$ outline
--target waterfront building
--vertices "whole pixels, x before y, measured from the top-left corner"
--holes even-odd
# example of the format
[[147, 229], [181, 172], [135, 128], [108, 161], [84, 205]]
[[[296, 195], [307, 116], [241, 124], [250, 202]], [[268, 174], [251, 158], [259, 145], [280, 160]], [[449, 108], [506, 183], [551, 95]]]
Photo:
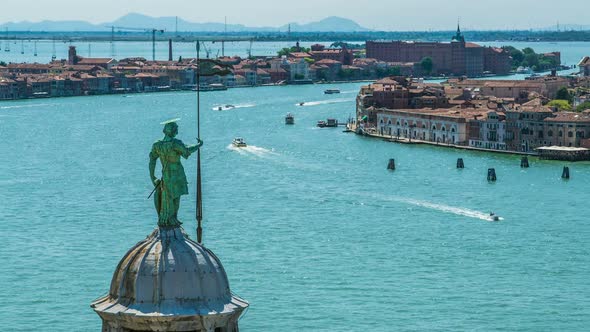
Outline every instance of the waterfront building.
[[114, 66], [118, 64], [117, 60], [113, 58], [85, 58], [77, 55], [76, 46], [70, 46], [68, 52], [68, 65], [87, 65], [98, 66], [103, 68], [109, 70]]
[[511, 56], [506, 52], [498, 48], [488, 49], [474, 43], [466, 42], [458, 26], [456, 35], [448, 43], [432, 42], [388, 41], [366, 41], [366, 52], [367, 58], [373, 58], [388, 62], [419, 63], [426, 57], [432, 58], [433, 66], [431, 73], [421, 73], [428, 75], [464, 75], [472, 77], [482, 76], [486, 72], [498, 74], [507, 74], [511, 66]]
[[579, 62], [578, 67], [579, 65], [579, 74], [582, 76], [586, 77], [590, 77], [590, 56], [586, 56]]
[[385, 108], [385, 109], [442, 108], [450, 107], [449, 99], [445, 92], [444, 87], [439, 84], [425, 83], [421, 80], [415, 80], [405, 77], [398, 76], [381, 79], [367, 86], [362, 86], [357, 98], [357, 111], [358, 119], [366, 115], [369, 122], [375, 124], [377, 119], [375, 109]]
[[299, 58], [297, 59], [289, 60], [289, 64], [290, 80], [292, 82], [311, 82], [309, 74], [309, 65], [307, 61], [303, 58]]
[[337, 61], [344, 65], [353, 65], [354, 56], [353, 51], [346, 48], [346, 47], [335, 49], [327, 49], [323, 48], [319, 49], [316, 46], [316, 50], [309, 51], [309, 55], [316, 61], [327, 60], [325, 59]]
[[524, 102], [528, 101], [529, 93], [535, 93], [553, 100], [561, 87], [569, 87], [570, 82], [566, 77], [550, 76], [545, 76], [524, 80], [485, 80], [463, 79], [450, 79], [443, 83], [457, 88], [466, 89], [478, 90], [481, 95], [488, 96], [493, 96], [499, 98], [511, 98], [520, 102]]
[[13, 80], [8, 78], [0, 77], [0, 100], [5, 100], [16, 99], [18, 96], [18, 86], [17, 82]]
[[486, 149], [503, 150], [508, 150], [505, 142], [506, 128], [505, 113], [491, 110], [482, 116], [474, 115], [474, 118], [469, 120], [469, 146]]
[[548, 142], [544, 142], [543, 146], [576, 147], [590, 148], [590, 110], [579, 113], [571, 112], [557, 112], [552, 116], [544, 119], [545, 124], [544, 129], [544, 137]]
[[376, 110], [377, 125], [377, 129], [380, 134], [397, 138], [414, 139], [445, 144], [468, 145], [470, 119], [485, 116], [492, 110], [486, 109], [472, 109], [450, 108], [448, 109], [402, 109], [398, 110], [382, 109]]

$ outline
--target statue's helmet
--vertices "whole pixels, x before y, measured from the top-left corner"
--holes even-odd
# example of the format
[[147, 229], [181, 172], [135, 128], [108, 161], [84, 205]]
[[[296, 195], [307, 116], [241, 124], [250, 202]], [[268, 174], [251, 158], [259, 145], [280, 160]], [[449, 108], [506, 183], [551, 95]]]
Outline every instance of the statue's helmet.
[[178, 126], [176, 122], [180, 120], [179, 118], [175, 118], [177, 119], [173, 119], [160, 123], [164, 125], [163, 132], [165, 135], [173, 137], [177, 134]]

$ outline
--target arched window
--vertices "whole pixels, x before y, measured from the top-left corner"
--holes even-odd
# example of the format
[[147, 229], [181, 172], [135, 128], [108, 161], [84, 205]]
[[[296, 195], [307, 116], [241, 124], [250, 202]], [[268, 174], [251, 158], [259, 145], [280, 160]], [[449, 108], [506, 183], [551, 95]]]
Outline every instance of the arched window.
[[384, 123], [382, 118], [380, 121], [381, 125], [382, 124]]
[[548, 132], [548, 136], [551, 137], [553, 136], [553, 134], [552, 130], [549, 130]]
[[397, 121], [396, 124], [398, 126], [400, 126], [400, 121]]
[[423, 129], [426, 129], [426, 125], [424, 123], [422, 126]]
[[563, 132], [561, 131], [559, 131], [558, 134], [559, 137], [562, 137], [563, 136]]
[[444, 133], [446, 130], [446, 129], [443, 125], [442, 130]]
[[388, 125], [391, 125], [392, 124], [390, 119], [388, 122]]
[[433, 125], [432, 128], [432, 130], [436, 130], [436, 125]]
[[573, 137], [573, 132], [569, 131], [568, 134], [568, 136], [569, 138]]
[[455, 133], [455, 129], [454, 126], [451, 130], [452, 133]]

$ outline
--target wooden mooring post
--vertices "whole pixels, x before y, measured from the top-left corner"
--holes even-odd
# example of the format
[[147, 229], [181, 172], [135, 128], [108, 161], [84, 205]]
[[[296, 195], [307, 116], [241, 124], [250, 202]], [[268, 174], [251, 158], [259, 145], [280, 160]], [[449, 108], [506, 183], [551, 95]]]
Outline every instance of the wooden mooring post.
[[395, 159], [389, 159], [389, 161], [387, 167], [388, 170], [395, 170]]
[[490, 168], [488, 169], [487, 180], [490, 182], [495, 182], [497, 179], [496, 173], [494, 168]]

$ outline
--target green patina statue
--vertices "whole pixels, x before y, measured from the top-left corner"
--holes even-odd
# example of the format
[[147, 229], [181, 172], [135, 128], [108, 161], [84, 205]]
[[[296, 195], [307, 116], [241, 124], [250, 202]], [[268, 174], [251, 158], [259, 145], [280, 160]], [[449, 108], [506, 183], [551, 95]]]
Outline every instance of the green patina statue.
[[[188, 194], [188, 190], [187, 181], [183, 166], [180, 161], [181, 156], [187, 159], [191, 154], [199, 149], [203, 142], [199, 139], [197, 145], [187, 146], [181, 141], [175, 138], [178, 132], [178, 126], [176, 122], [180, 119], [174, 119], [162, 123], [164, 127], [163, 131], [165, 135], [163, 139], [159, 140], [153, 144], [150, 154], [149, 170], [151, 179], [155, 187], [155, 192], [154, 199], [156, 210], [158, 214], [158, 226], [163, 227], [178, 227], [181, 223], [177, 217], [181, 196]], [[162, 178], [158, 180], [155, 174], [156, 162], [159, 158], [162, 166]]]

